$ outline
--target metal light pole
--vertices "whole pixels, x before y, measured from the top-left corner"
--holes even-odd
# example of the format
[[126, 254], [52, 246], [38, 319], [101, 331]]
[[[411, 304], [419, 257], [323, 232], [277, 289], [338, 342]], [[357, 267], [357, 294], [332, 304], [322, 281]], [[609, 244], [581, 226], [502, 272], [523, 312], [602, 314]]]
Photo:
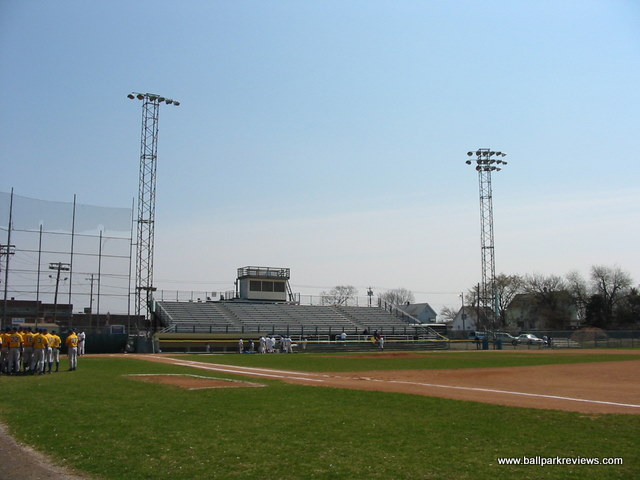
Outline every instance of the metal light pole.
[[490, 316], [487, 320], [493, 328], [498, 311], [495, 278], [495, 256], [491, 173], [499, 171], [507, 162], [502, 159], [507, 153], [484, 148], [466, 153], [470, 157], [476, 157], [466, 161], [467, 166], [475, 163], [475, 168], [478, 173], [479, 182], [481, 229], [481, 248], [482, 280], [479, 295], [479, 304], [483, 315]]
[[135, 314], [137, 319], [141, 314], [149, 321], [149, 309], [154, 289], [153, 284], [154, 223], [155, 219], [156, 175], [158, 126], [158, 118], [160, 103], [179, 106], [180, 102], [154, 94], [133, 92], [127, 95], [129, 99], [137, 99], [142, 101], [142, 119], [140, 161], [138, 206], [137, 237]]

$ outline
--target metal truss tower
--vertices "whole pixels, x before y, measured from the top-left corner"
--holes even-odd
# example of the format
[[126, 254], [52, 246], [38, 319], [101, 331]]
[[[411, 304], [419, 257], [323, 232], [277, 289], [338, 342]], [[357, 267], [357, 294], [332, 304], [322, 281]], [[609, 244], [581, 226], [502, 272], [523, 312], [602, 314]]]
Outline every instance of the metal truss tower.
[[177, 106], [181, 103], [155, 94], [132, 92], [127, 97], [131, 99], [137, 99], [142, 101], [142, 119], [139, 179], [137, 228], [136, 258], [135, 311], [136, 319], [143, 314], [146, 320], [150, 319], [150, 306], [154, 289], [153, 280], [154, 236], [156, 188], [156, 175], [159, 108], [161, 103], [172, 104]]
[[481, 231], [481, 251], [482, 279], [478, 296], [478, 301], [482, 314], [486, 316], [486, 321], [491, 327], [495, 327], [495, 321], [499, 314], [498, 301], [495, 280], [495, 258], [492, 197], [492, 181], [491, 174], [500, 170], [507, 162], [502, 159], [507, 153], [493, 151], [487, 148], [481, 148], [474, 152], [470, 151], [466, 154], [470, 157], [476, 156], [475, 160], [467, 159], [466, 164], [470, 165], [475, 163], [475, 168], [478, 173], [479, 183]]

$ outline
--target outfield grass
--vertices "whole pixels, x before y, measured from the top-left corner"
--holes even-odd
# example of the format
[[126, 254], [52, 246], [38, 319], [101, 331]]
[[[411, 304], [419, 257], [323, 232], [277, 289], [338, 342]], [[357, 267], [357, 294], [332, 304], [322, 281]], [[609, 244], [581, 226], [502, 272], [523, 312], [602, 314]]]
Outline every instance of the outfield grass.
[[[79, 371], [34, 377], [0, 377], [0, 418], [20, 441], [30, 444], [62, 463], [105, 479], [195, 480], [200, 479], [483, 479], [508, 478], [539, 479], [628, 479], [640, 476], [640, 455], [639, 451], [640, 415], [586, 415], [576, 413], [515, 408], [410, 395], [291, 385], [272, 380], [259, 380], [268, 388], [242, 388], [187, 391], [178, 388], [135, 381], [123, 375], [145, 373], [195, 373], [189, 368], [123, 358], [82, 358]], [[623, 466], [498, 466], [496, 458], [505, 456], [623, 457]], [[230, 356], [209, 358], [237, 362], [263, 361], [262, 365], [286, 368], [319, 362], [302, 355]], [[438, 361], [451, 361], [459, 368], [485, 362], [482, 366], [504, 366], [501, 359], [485, 352], [457, 360], [445, 354]], [[368, 370], [376, 359], [334, 358], [320, 369], [358, 369], [361, 361]], [[567, 361], [565, 355], [553, 355], [558, 363]], [[216, 373], [216, 378], [240, 378]]]

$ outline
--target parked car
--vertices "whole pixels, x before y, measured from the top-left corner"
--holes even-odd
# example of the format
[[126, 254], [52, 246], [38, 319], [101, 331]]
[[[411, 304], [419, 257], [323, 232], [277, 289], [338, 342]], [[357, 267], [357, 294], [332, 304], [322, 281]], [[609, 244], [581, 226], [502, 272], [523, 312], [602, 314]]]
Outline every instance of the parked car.
[[544, 344], [544, 340], [541, 339], [532, 334], [522, 334], [517, 337], [515, 337], [512, 343], [515, 345], [520, 344], [525, 344], [532, 345], [536, 344], [540, 345]]
[[499, 340], [504, 343], [506, 342], [510, 343], [514, 341], [516, 337], [513, 336], [506, 332], [493, 332], [493, 339], [495, 340]]

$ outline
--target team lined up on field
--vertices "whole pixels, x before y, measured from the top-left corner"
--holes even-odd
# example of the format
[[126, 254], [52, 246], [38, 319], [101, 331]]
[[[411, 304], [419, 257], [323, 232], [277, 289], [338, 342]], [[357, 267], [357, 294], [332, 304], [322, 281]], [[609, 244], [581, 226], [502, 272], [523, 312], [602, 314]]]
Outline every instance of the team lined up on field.
[[[293, 353], [293, 344], [292, 339], [288, 336], [283, 336], [278, 339], [270, 335], [268, 336], [261, 336], [258, 345], [258, 353], [262, 354], [279, 352], [284, 353]], [[255, 345], [253, 340], [250, 340], [246, 346], [242, 338], [238, 343], [238, 349], [239, 353], [255, 353]], [[276, 348], [278, 344], [280, 348]]]
[[[6, 327], [4, 331], [0, 332], [1, 347], [0, 352], [0, 374], [12, 375], [52, 373], [55, 364], [55, 372], [59, 371], [61, 339], [54, 330], [50, 332], [46, 329], [38, 329], [10, 327]], [[69, 370], [77, 370], [77, 356], [84, 353], [84, 333], [78, 335], [73, 329], [65, 340], [70, 366]]]

